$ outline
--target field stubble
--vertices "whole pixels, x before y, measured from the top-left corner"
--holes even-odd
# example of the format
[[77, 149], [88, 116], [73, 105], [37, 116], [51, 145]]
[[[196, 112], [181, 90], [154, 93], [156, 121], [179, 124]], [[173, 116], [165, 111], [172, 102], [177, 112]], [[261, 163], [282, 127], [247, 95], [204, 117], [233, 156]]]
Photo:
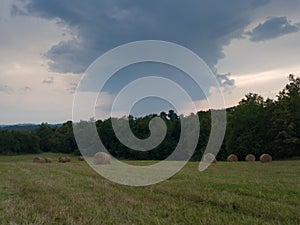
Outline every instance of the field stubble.
[[161, 183], [145, 187], [132, 187], [115, 184], [103, 178], [91, 169], [86, 162], [80, 162], [73, 156], [71, 163], [62, 164], [57, 162], [59, 155], [48, 153], [41, 156], [55, 159], [53, 163], [45, 164], [32, 163], [34, 155], [18, 156], [0, 156], [0, 224], [102, 224], [252, 224], [300, 224], [300, 165], [299, 160], [289, 161], [275, 161], [271, 163], [250, 162], [238, 162], [234, 163], [220, 162], [213, 164], [204, 172], [198, 172], [198, 162], [191, 162], [181, 171], [173, 177]]

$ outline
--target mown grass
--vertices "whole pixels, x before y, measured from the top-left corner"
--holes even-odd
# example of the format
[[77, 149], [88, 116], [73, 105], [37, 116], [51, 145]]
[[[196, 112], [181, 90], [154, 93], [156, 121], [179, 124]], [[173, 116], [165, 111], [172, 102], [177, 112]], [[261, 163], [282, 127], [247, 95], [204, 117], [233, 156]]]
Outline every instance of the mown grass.
[[57, 160], [50, 164], [38, 164], [32, 163], [33, 155], [17, 156], [0, 156], [0, 224], [121, 224], [252, 224], [300, 224], [300, 161], [276, 161], [264, 164], [259, 162], [252, 163], [242, 162], [233, 163], [221, 162], [212, 165], [204, 172], [198, 172], [198, 163], [192, 161], [179, 173], [165, 182], [146, 187], [132, 187], [119, 185], [106, 180], [96, 173], [84, 162], [78, 162], [74, 156], [71, 163], [61, 164], [57, 162], [58, 155], [49, 153], [41, 156], [50, 157]]

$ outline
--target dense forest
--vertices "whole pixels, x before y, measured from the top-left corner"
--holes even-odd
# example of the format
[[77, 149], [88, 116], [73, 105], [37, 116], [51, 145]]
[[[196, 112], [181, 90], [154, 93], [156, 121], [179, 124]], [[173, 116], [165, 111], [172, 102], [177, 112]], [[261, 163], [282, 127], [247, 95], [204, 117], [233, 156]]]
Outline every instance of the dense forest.
[[[237, 106], [226, 109], [227, 113], [227, 128], [222, 147], [217, 157], [220, 160], [226, 159], [227, 155], [233, 153], [237, 155], [240, 159], [244, 159], [247, 154], [251, 153], [258, 156], [263, 153], [269, 153], [276, 159], [282, 159], [300, 156], [300, 78], [290, 74], [289, 82], [282, 91], [279, 92], [276, 100], [266, 99], [265, 101], [262, 96], [252, 93], [247, 94], [244, 99], [241, 100]], [[118, 141], [113, 131], [110, 119], [96, 121], [98, 132], [103, 143], [113, 156], [123, 159], [164, 159], [173, 151], [177, 144], [180, 136], [180, 117], [172, 109], [168, 113], [163, 112], [159, 115], [153, 114], [137, 118], [130, 116], [127, 118], [119, 118], [123, 120], [128, 120], [133, 133], [139, 138], [146, 138], [151, 134], [148, 127], [150, 119], [159, 116], [166, 122], [167, 130], [166, 136], [163, 142], [153, 150], [145, 152], [131, 150]], [[10, 130], [0, 129], [0, 154], [7, 155], [47, 152], [56, 152], [72, 154], [80, 154], [73, 133], [72, 121], [68, 121], [60, 126], [52, 126], [45, 123], [39, 125], [36, 129], [27, 131]], [[201, 130], [197, 147], [191, 160], [200, 160], [207, 143], [210, 131], [210, 111], [201, 111], [197, 113], [200, 122]]]

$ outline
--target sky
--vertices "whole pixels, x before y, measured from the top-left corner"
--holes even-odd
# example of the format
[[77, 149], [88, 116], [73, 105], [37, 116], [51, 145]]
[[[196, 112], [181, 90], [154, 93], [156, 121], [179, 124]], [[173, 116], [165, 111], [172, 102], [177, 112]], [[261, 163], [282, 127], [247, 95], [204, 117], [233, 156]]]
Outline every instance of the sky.
[[[299, 56], [300, 52], [300, 14], [300, 0], [251, 0], [247, 1], [229, 0], [192, 0], [188, 1], [174, 0], [170, 1], [164, 0], [157, 1], [99, 0], [82, 1], [78, 0], [13, 0], [0, 2], [0, 99], [1, 111], [0, 124], [31, 123], [60, 123], [72, 119], [72, 105], [77, 86], [88, 68], [99, 56], [120, 45], [135, 41], [150, 40], [161, 40], [175, 43], [189, 49], [201, 57], [213, 72], [222, 90], [226, 107], [234, 106], [249, 92], [257, 93], [266, 98], [276, 99], [276, 95], [288, 81], [288, 75], [292, 73], [299, 76], [300, 72]], [[168, 65], [147, 62], [128, 66], [117, 72], [107, 83], [98, 98], [96, 105], [96, 118], [102, 119], [110, 116], [112, 103], [121, 89], [136, 79], [147, 76], [161, 76], [172, 80], [187, 90], [198, 110], [206, 110], [209, 106], [204, 94], [184, 72]], [[148, 98], [142, 100], [132, 108], [132, 114], [139, 115], [169, 110], [172, 105], [164, 100], [157, 98]], [[176, 112], [188, 114], [191, 110], [183, 100]], [[208, 94], [213, 98], [216, 86], [207, 83]], [[122, 116], [125, 112], [120, 105], [116, 114]], [[94, 90], [89, 90], [90, 97], [98, 93]]]

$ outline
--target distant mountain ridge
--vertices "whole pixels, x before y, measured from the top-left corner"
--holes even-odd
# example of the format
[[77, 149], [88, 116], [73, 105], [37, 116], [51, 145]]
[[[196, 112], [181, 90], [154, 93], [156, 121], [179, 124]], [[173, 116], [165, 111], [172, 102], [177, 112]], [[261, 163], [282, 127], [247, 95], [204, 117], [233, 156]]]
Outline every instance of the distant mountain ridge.
[[[27, 123], [23, 123], [25, 124], [21, 124], [5, 125], [0, 125], [0, 130], [4, 130], [21, 131], [33, 131], [39, 127], [41, 125], [39, 124], [35, 124]], [[62, 124], [47, 124], [51, 127], [58, 127], [62, 126]]]

